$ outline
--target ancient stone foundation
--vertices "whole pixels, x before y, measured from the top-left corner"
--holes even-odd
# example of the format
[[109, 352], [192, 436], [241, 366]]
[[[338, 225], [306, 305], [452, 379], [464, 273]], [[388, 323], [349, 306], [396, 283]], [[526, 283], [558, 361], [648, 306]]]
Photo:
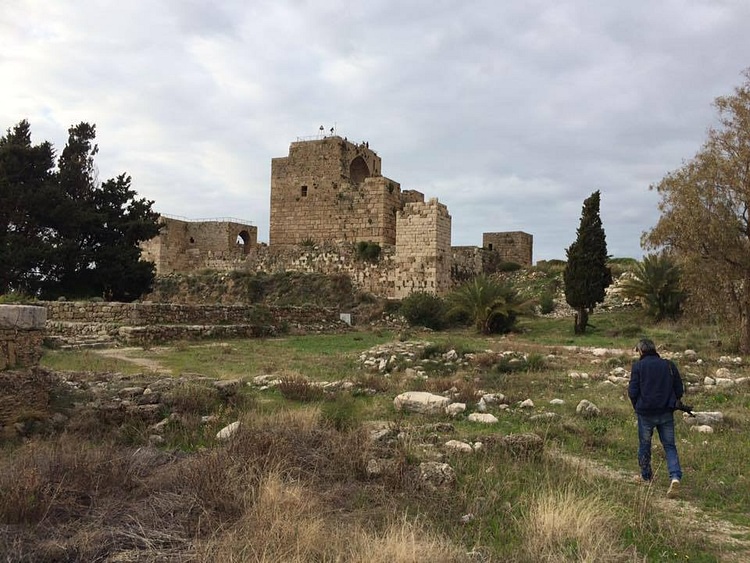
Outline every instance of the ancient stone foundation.
[[76, 340], [80, 345], [89, 337], [93, 343], [105, 344], [115, 341], [131, 344], [147, 344], [179, 339], [230, 338], [266, 336], [286, 332], [331, 332], [348, 330], [348, 326], [340, 320], [338, 311], [320, 307], [270, 307], [250, 305], [200, 305], [165, 303], [69, 302], [45, 302], [48, 314], [47, 330], [50, 337], [70, 342]]
[[37, 365], [42, 353], [42, 343], [45, 333], [46, 311], [44, 307], [18, 305], [0, 305], [0, 370], [29, 367]]

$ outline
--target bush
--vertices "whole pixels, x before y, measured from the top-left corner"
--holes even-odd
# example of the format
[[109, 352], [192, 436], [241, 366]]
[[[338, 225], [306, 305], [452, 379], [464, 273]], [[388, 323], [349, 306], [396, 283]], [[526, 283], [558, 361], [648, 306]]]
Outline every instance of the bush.
[[287, 375], [281, 378], [278, 388], [283, 397], [287, 399], [302, 402], [314, 402], [323, 400], [325, 397], [325, 391], [319, 386], [312, 384], [304, 377], [300, 375]]
[[414, 292], [401, 301], [401, 313], [411, 326], [423, 326], [435, 330], [440, 330], [445, 326], [446, 310], [446, 305], [443, 299], [435, 295], [425, 292]]
[[506, 261], [500, 263], [497, 267], [497, 272], [512, 272], [517, 271], [523, 269], [522, 265], [515, 262], [510, 261]]
[[339, 431], [346, 431], [358, 428], [361, 424], [360, 409], [354, 397], [350, 394], [342, 394], [337, 396], [332, 400], [321, 404], [321, 414], [323, 422], [328, 424]]
[[475, 278], [457, 289], [448, 296], [448, 303], [452, 314], [462, 314], [467, 316], [478, 331], [485, 334], [507, 333], [514, 329], [517, 317], [529, 308], [530, 302], [524, 303], [520, 301], [517, 291], [511, 285], [499, 283], [487, 276], [483, 275]]
[[371, 241], [359, 241], [356, 246], [357, 258], [360, 260], [372, 262], [377, 262], [381, 252], [381, 248], [379, 244]]
[[556, 305], [554, 299], [554, 295], [547, 292], [542, 295], [539, 300], [540, 312], [542, 314], [549, 314], [553, 312]]

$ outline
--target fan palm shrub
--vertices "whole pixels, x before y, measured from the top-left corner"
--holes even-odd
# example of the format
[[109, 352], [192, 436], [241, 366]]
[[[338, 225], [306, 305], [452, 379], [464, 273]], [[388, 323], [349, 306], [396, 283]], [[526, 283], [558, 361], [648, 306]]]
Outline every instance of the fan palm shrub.
[[680, 315], [685, 294], [681, 288], [680, 279], [680, 270], [676, 263], [669, 255], [662, 253], [646, 255], [641, 262], [636, 263], [629, 277], [620, 283], [620, 291], [623, 296], [639, 302], [647, 315], [657, 321], [667, 318], [674, 318]]
[[522, 302], [516, 290], [510, 284], [498, 282], [485, 275], [481, 275], [466, 283], [448, 296], [447, 300], [449, 307], [450, 314], [455, 316], [465, 315], [480, 333], [486, 334], [510, 332], [514, 328], [518, 316], [525, 313], [531, 303]]

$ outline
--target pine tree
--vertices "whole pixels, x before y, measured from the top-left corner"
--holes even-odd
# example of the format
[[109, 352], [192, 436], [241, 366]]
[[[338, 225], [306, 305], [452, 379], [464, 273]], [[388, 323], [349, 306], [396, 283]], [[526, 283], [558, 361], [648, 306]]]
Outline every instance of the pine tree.
[[49, 299], [65, 296], [74, 298], [98, 296], [114, 300], [131, 301], [150, 289], [155, 275], [153, 263], [140, 261], [140, 243], [157, 235], [159, 231], [158, 214], [152, 210], [152, 201], [137, 199], [129, 176], [124, 174], [102, 183], [98, 181], [94, 158], [98, 151], [95, 141], [95, 126], [83, 123], [70, 128], [68, 141], [59, 159], [58, 170], [54, 171], [54, 150], [49, 143], [32, 146], [29, 123], [23, 121], [0, 139], [0, 287], [0, 294], [15, 291]]
[[600, 192], [597, 190], [584, 201], [580, 223], [576, 239], [566, 251], [567, 263], [564, 272], [564, 289], [567, 303], [576, 310], [574, 330], [576, 334], [584, 333], [588, 324], [588, 319], [595, 306], [604, 300], [605, 290], [612, 282], [612, 275], [607, 263], [608, 258], [605, 235], [600, 216]]

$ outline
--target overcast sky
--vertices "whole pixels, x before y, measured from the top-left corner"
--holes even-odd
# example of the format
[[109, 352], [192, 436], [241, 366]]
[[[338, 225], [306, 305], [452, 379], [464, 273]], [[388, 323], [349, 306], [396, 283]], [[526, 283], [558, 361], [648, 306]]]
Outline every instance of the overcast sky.
[[355, 142], [367, 141], [382, 159], [382, 174], [449, 206], [453, 245], [481, 245], [482, 232], [522, 230], [534, 235], [534, 260], [564, 258], [566, 248], [574, 241], [584, 198], [601, 189], [601, 215], [611, 256], [641, 258], [640, 235], [658, 221], [657, 195], [647, 188], [697, 153], [716, 118], [713, 99], [733, 92], [750, 63], [750, 3], [746, 0], [631, 0], [627, 2], [571, 0], [268, 0], [124, 0], [0, 0], [0, 128], [3, 132], [25, 118], [30, 121], [34, 143], [48, 140], [61, 152], [70, 126], [83, 121], [96, 124], [100, 180], [128, 172], [140, 197], [154, 200], [156, 211], [193, 219], [235, 217], [258, 225], [260, 241], [268, 241], [271, 158], [287, 156], [290, 141], [317, 134], [321, 125]]

